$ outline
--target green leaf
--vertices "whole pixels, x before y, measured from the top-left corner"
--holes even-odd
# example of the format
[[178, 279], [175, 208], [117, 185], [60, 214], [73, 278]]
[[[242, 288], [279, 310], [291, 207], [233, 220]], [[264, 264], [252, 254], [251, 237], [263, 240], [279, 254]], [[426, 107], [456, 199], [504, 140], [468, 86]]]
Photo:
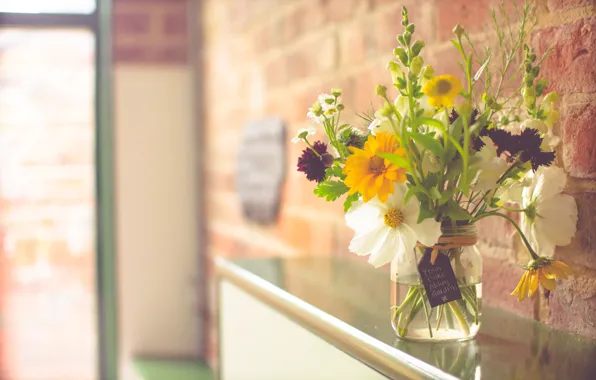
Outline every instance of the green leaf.
[[433, 135], [427, 134], [422, 134], [411, 132], [410, 135], [415, 141], [421, 145], [426, 149], [430, 150], [434, 155], [440, 158], [444, 156], [444, 150], [441, 144]]
[[406, 159], [402, 156], [396, 154], [390, 153], [377, 153], [377, 156], [387, 160], [393, 163], [399, 167], [409, 169], [410, 167]]
[[349, 189], [343, 182], [339, 181], [331, 180], [320, 182], [314, 190], [314, 194], [329, 201], [334, 201], [349, 190]]
[[351, 124], [341, 124], [343, 125], [339, 126], [338, 131], [341, 131], [351, 126], [349, 125]]
[[421, 184], [425, 189], [429, 189], [433, 187], [436, 187], [438, 182], [438, 173], [430, 172], [429, 172], [422, 182]]
[[489, 51], [488, 55], [485, 61], [478, 70], [474, 76], [473, 79], [474, 82], [478, 81], [480, 78], [485, 69], [487, 68], [491, 58], [492, 53]]
[[429, 192], [432, 199], [437, 200], [441, 199], [441, 194], [437, 188], [435, 187], [431, 187], [433, 188], [430, 188]]
[[410, 199], [418, 190], [417, 191], [417, 186], [410, 186], [412, 187], [408, 187], [408, 189], [404, 197], [404, 203], [407, 203]]
[[462, 160], [459, 156], [457, 159], [451, 161], [447, 167], [447, 171], [445, 175], [445, 180], [450, 181], [454, 180], [457, 176], [461, 174]]
[[450, 219], [455, 220], [471, 220], [472, 218], [470, 214], [465, 210], [454, 200], [449, 200], [446, 205], [445, 215], [449, 217]]
[[328, 178], [331, 177], [335, 177], [339, 178], [343, 180], [346, 176], [343, 172], [343, 170], [340, 163], [336, 161], [334, 163], [332, 167], [326, 169], [326, 174]]
[[353, 194], [348, 196], [344, 202], [344, 212], [347, 212], [351, 207], [353, 203], [359, 199], [360, 194], [359, 193], [355, 193]]
[[450, 200], [453, 195], [454, 191], [453, 189], [447, 189], [442, 192], [439, 201], [439, 206], [441, 206], [445, 204], [446, 202]]
[[430, 218], [434, 218], [435, 214], [435, 211], [430, 208], [428, 204], [428, 203], [425, 202], [420, 204], [420, 210], [418, 218], [417, 223], [421, 223], [424, 220]]

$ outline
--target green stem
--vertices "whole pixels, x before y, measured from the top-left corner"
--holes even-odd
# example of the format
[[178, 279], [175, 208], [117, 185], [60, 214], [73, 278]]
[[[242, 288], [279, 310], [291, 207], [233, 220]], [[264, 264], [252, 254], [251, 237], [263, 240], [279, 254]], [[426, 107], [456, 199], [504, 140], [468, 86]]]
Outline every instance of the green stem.
[[474, 223], [479, 220], [489, 216], [498, 216], [508, 220], [517, 231], [519, 235], [529, 251], [531, 255], [534, 260], [538, 259], [539, 257], [533, 249], [521, 229], [515, 221], [507, 215], [495, 211], [493, 212], [489, 212], [476, 217], [473, 220]]
[[421, 303], [423, 303], [424, 302], [423, 297], [419, 294], [418, 293], [419, 296], [410, 310], [410, 312], [404, 322], [404, 327], [397, 330], [399, 331], [401, 336], [406, 336], [408, 327], [412, 320], [419, 311], [421, 307]]
[[414, 296], [417, 292], [418, 291], [418, 287], [413, 285], [409, 287], [408, 294], [407, 294], [405, 299], [401, 304], [399, 307], [397, 307], [394, 313], [394, 320], [404, 307], [411, 302]]
[[467, 303], [471, 306], [474, 311], [475, 317], [475, 323], [478, 324], [478, 307], [476, 298], [471, 293], [469, 288], [462, 288], [461, 291], [462, 295]]
[[443, 304], [439, 306], [438, 318], [436, 327], [436, 331], [438, 331], [442, 320], [445, 308], [445, 305]]
[[422, 300], [422, 302], [425, 313], [428, 329], [430, 337], [431, 339], [433, 336], [430, 320], [430, 317], [427, 306], [426, 299], [427, 298], [425, 294], [423, 293], [422, 289], [420, 289], [420, 293]]
[[470, 332], [469, 327], [461, 310], [457, 304], [457, 303], [453, 301], [448, 303], [448, 304], [456, 317], [457, 320], [464, 333], [465, 336], [469, 336]]
[[449, 329], [453, 329], [454, 327], [454, 323], [453, 321], [451, 308], [447, 307], [445, 307], [445, 313], [447, 324]]
[[320, 155], [314, 148], [310, 142], [309, 142], [307, 138], [303, 138], [303, 139], [311, 150], [319, 157], [320, 157]]

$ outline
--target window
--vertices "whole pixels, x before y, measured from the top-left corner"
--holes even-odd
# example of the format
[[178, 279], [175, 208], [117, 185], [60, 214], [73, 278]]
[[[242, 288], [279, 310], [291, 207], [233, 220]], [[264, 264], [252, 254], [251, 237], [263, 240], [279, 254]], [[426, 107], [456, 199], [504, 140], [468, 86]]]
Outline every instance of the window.
[[109, 1], [98, 1], [98, 7], [104, 7], [101, 20], [94, 0], [0, 0], [0, 354], [0, 378], [15, 380], [54, 380], [70, 378], [81, 380], [116, 379], [115, 316], [113, 286], [114, 269], [103, 264], [113, 262], [113, 237], [110, 229], [111, 205], [110, 138], [108, 65], [109, 57], [104, 53], [110, 49], [98, 35], [108, 35]]

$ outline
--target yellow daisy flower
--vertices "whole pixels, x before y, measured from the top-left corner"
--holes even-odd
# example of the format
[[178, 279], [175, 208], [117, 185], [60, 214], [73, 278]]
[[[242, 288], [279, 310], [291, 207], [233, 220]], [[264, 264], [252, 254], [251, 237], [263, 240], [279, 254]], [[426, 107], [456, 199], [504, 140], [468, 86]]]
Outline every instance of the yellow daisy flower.
[[426, 82], [422, 89], [423, 93], [427, 95], [429, 104], [435, 107], [449, 107], [454, 104], [454, 100], [462, 89], [462, 84], [458, 77], [450, 75], [440, 75], [433, 78]]
[[390, 194], [394, 192], [394, 182], [404, 183], [406, 179], [404, 169], [385, 159], [378, 157], [376, 153], [393, 153], [401, 156], [405, 156], [404, 148], [400, 148], [394, 135], [386, 132], [381, 132], [374, 136], [369, 136], [364, 145], [364, 149], [359, 149], [351, 146], [350, 149], [353, 153], [346, 161], [343, 171], [347, 176], [344, 182], [350, 189], [348, 194], [353, 194], [359, 192], [362, 196], [365, 203], [377, 195], [381, 202], [385, 202]]
[[517, 295], [518, 300], [521, 301], [526, 297], [531, 298], [537, 290], [539, 283], [544, 288], [550, 291], [554, 290], [556, 287], [556, 278], [566, 279], [574, 271], [567, 265], [560, 261], [542, 257], [528, 264], [528, 268], [524, 273], [517, 286], [511, 295]]

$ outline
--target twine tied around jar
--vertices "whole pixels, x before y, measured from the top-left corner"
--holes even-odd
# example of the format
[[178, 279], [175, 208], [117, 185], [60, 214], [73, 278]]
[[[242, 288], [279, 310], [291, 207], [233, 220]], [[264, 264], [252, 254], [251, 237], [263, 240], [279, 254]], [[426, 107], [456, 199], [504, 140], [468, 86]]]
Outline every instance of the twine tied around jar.
[[440, 251], [440, 250], [457, 248], [462, 247], [475, 245], [477, 242], [477, 238], [476, 234], [461, 234], [463, 235], [441, 236], [436, 244], [432, 246], [428, 246], [424, 245], [419, 242], [415, 243], [419, 247], [428, 248], [432, 248], [431, 257], [431, 264], [434, 265]]

